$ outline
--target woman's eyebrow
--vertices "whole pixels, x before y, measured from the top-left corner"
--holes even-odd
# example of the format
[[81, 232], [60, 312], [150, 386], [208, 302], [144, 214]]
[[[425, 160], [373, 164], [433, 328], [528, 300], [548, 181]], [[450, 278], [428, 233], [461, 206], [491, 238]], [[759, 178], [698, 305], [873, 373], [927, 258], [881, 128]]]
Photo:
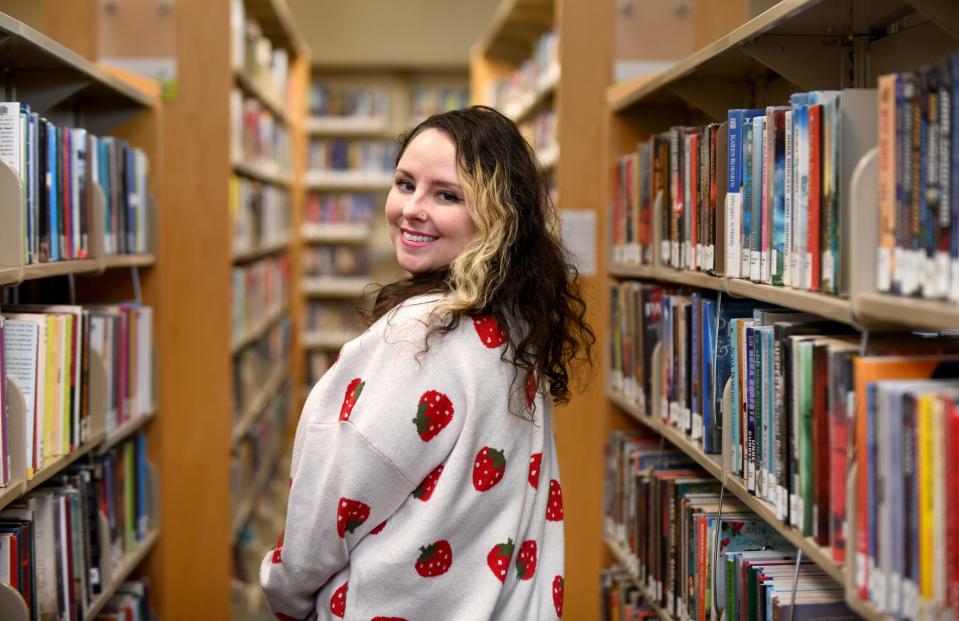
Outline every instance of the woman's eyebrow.
[[[457, 182], [446, 181], [442, 180], [430, 179], [429, 181], [431, 186], [442, 188], [451, 189], [462, 192], [462, 186]], [[417, 178], [407, 170], [402, 168], [396, 168], [396, 174], [413, 179]]]

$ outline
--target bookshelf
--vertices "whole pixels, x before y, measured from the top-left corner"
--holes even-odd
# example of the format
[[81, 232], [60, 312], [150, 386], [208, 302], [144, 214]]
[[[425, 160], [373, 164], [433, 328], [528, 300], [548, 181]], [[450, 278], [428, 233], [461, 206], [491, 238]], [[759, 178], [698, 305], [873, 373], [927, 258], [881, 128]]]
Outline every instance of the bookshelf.
[[364, 289], [372, 282], [388, 283], [403, 276], [397, 267], [385, 223], [381, 215], [387, 193], [392, 188], [398, 136], [434, 112], [466, 106], [467, 82], [464, 70], [363, 66], [347, 68], [319, 64], [313, 67], [308, 120], [304, 121], [306, 140], [305, 205], [297, 227], [300, 248], [297, 303], [303, 326], [298, 334], [294, 382], [306, 395], [345, 343], [363, 330], [357, 321], [346, 321], [355, 306], [364, 304]]
[[269, 511], [261, 509], [273, 481], [287, 479], [279, 460], [295, 425], [296, 405], [291, 397], [292, 340], [297, 320], [294, 308], [296, 258], [299, 248], [294, 229], [302, 205], [304, 121], [309, 52], [296, 30], [284, 0], [235, 0], [232, 4], [232, 61], [234, 85], [230, 103], [233, 111], [231, 205], [234, 238], [233, 269], [233, 341], [230, 349], [233, 401], [228, 437], [230, 456], [228, 463], [231, 494], [228, 531], [233, 568], [231, 581], [231, 618], [256, 618], [264, 601], [250, 595], [259, 589], [256, 566], [252, 563], [272, 546], [282, 526]]
[[[675, 125], [698, 125], [726, 120], [727, 109], [787, 104], [791, 93], [821, 89], [874, 88], [880, 74], [907, 71], [941, 60], [959, 49], [959, 9], [945, 3], [903, 0], [852, 6], [814, 0], [784, 0], [664, 71], [617, 84], [606, 89], [606, 167], [612, 171], [624, 154], [636, 149], [636, 144]], [[606, 274], [613, 283], [630, 280], [675, 284], [702, 291], [721, 292], [723, 299], [749, 299], [808, 313], [849, 326], [866, 342], [870, 333], [894, 330], [946, 331], [959, 327], [959, 307], [948, 302], [888, 295], [876, 290], [876, 253], [878, 234], [878, 154], [867, 146], [860, 159], [841, 166], [841, 193], [849, 198], [842, 205], [840, 227], [849, 234], [842, 238], [844, 266], [849, 275], [842, 296], [777, 286], [727, 276], [721, 271], [681, 271], [667, 265], [660, 251], [663, 229], [656, 213], [652, 228], [652, 262], [644, 264], [609, 259]], [[728, 462], [730, 440], [725, 433], [720, 454], [705, 454], [700, 443], [664, 420], [658, 398], [663, 389], [661, 378], [654, 380], [644, 408], [612, 388], [612, 378], [607, 375], [607, 400], [613, 408], [612, 424], [629, 428], [637, 424], [660, 435], [723, 483], [725, 489], [774, 528], [845, 590], [845, 602], [856, 614], [871, 620], [885, 619], [873, 603], [861, 599], [855, 588], [856, 495], [850, 490], [846, 515], [847, 564], [836, 562], [829, 546], [822, 546], [779, 518], [773, 505], [748, 491], [743, 479], [731, 473]], [[629, 555], [613, 540], [606, 547], [629, 568]], [[723, 430], [729, 430], [730, 405], [727, 393], [722, 406]], [[614, 215], [608, 211], [605, 230], [612, 231]], [[842, 37], [849, 32], [869, 33], [870, 37]], [[663, 362], [657, 345], [652, 367]], [[606, 250], [613, 250], [612, 233]], [[855, 482], [854, 462], [850, 480]]]
[[[156, 251], [155, 230], [166, 214], [157, 208], [164, 200], [158, 173], [160, 156], [156, 147], [162, 118], [158, 87], [130, 75], [94, 64], [59, 42], [55, 32], [43, 33], [0, 12], [0, 34], [6, 49], [6, 63], [11, 69], [5, 81], [10, 99], [29, 104], [32, 111], [58, 125], [85, 129], [99, 136], [115, 136], [143, 150], [150, 165], [146, 202], [140, 212], [146, 232], [144, 252], [127, 255], [108, 250], [104, 191], [100, 184], [91, 180], [84, 206], [88, 232], [88, 258], [32, 263], [26, 259], [24, 210], [26, 206], [21, 178], [7, 163], [0, 163], [0, 299], [5, 301], [79, 304], [136, 301], [155, 310], [150, 346], [153, 353], [160, 352], [157, 324], [164, 316], [156, 285], [161, 264]], [[33, 496], [72, 466], [101, 459], [125, 441], [145, 433], [147, 440], [144, 493], [148, 507], [144, 533], [127, 552], [113, 551], [104, 516], [98, 512], [101, 541], [101, 590], [85, 606], [83, 618], [92, 620], [126, 579], [134, 573], [142, 573], [160, 537], [157, 503], [161, 493], [156, 466], [156, 421], [162, 419], [156, 397], [160, 376], [153, 375], [154, 401], [148, 411], [135, 411], [115, 428], [110, 416], [108, 378], [104, 355], [89, 349], [89, 367], [82, 393], [88, 401], [89, 430], [85, 438], [65, 454], [47, 458], [28, 480], [29, 457], [22, 439], [26, 436], [27, 406], [15, 380], [5, 377], [7, 401], [6, 424], [11, 474], [9, 483], [0, 489], [0, 509], [8, 509], [19, 500]], [[29, 616], [27, 605], [18, 592], [6, 585], [0, 585], [0, 605], [5, 619], [27, 620]], [[0, 315], [9, 309], [2, 304]]]

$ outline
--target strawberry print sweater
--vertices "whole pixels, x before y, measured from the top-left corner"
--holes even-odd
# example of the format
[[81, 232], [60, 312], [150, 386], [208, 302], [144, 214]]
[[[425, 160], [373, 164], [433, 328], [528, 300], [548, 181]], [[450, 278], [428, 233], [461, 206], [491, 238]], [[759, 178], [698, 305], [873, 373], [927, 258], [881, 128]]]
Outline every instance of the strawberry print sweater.
[[513, 367], [500, 358], [508, 344], [496, 322], [490, 317], [464, 318], [453, 332], [431, 336], [429, 352], [422, 352], [430, 315], [440, 298], [421, 296], [407, 301], [343, 347], [339, 358], [312, 390], [301, 414], [293, 449], [291, 487], [285, 529], [275, 547], [262, 561], [260, 579], [269, 604], [279, 619], [430, 620], [532, 620], [561, 618], [563, 593], [563, 510], [550, 407], [532, 380], [514, 380]]

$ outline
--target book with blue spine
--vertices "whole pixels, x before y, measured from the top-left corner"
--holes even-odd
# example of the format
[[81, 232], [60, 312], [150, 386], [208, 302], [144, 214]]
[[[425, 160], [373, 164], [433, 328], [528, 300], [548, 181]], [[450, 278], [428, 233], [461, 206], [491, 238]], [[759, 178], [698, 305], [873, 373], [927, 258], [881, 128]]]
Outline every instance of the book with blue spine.
[[[712, 434], [706, 433], [704, 441], [706, 453], [718, 453], [721, 449], [722, 427], [722, 407], [723, 393], [735, 365], [736, 340], [732, 324], [732, 320], [751, 317], [756, 304], [754, 300], [742, 300], [724, 299], [719, 308], [718, 323], [715, 327], [716, 341], [714, 345], [715, 380], [710, 373], [710, 389], [715, 391], [710, 405], [712, 422]], [[733, 406], [735, 411], [738, 395], [735, 380], [730, 385]], [[715, 306], [711, 306], [711, 321], [716, 321]]]
[[792, 248], [789, 260], [790, 281], [793, 287], [802, 288], [804, 280], [801, 268], [806, 249], [806, 234], [804, 225], [808, 207], [808, 200], [805, 194], [807, 190], [809, 157], [808, 148], [808, 138], [807, 93], [794, 93], [790, 98], [793, 125], [792, 130], [792, 151], [793, 155], [792, 186]]
[[57, 134], [55, 126], [47, 120], [46, 124], [47, 128], [46, 134], [47, 142], [47, 167], [45, 183], [47, 188], [47, 204], [50, 232], [50, 241], [49, 246], [50, 260], [55, 261], [61, 259], [59, 242], [61, 233], [58, 221], [58, 201], [56, 177], [57, 171]]
[[726, 251], [725, 272], [728, 277], [741, 277], [742, 246], [743, 193], [745, 170], [744, 160], [745, 154], [745, 130], [751, 119], [766, 113], [764, 109], [732, 109], [728, 111], [727, 134], [727, 190], [725, 202], [726, 214]]
[[772, 235], [772, 253], [770, 258], [771, 282], [775, 285], [782, 285], [785, 268], [785, 199], [786, 165], [786, 107], [774, 107], [772, 116], [774, 127], [770, 130], [774, 138], [772, 159], [774, 168], [772, 175], [771, 209], [773, 214]]

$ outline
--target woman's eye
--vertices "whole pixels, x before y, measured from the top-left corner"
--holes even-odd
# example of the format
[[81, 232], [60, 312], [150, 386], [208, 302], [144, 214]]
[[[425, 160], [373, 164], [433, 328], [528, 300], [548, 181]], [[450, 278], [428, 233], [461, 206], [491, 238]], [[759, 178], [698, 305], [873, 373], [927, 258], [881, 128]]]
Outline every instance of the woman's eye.
[[396, 187], [403, 191], [409, 192], [413, 190], [413, 184], [406, 180], [400, 179], [395, 182]]
[[443, 200], [449, 202], [458, 202], [461, 200], [457, 195], [450, 192], [440, 192], [439, 197]]

